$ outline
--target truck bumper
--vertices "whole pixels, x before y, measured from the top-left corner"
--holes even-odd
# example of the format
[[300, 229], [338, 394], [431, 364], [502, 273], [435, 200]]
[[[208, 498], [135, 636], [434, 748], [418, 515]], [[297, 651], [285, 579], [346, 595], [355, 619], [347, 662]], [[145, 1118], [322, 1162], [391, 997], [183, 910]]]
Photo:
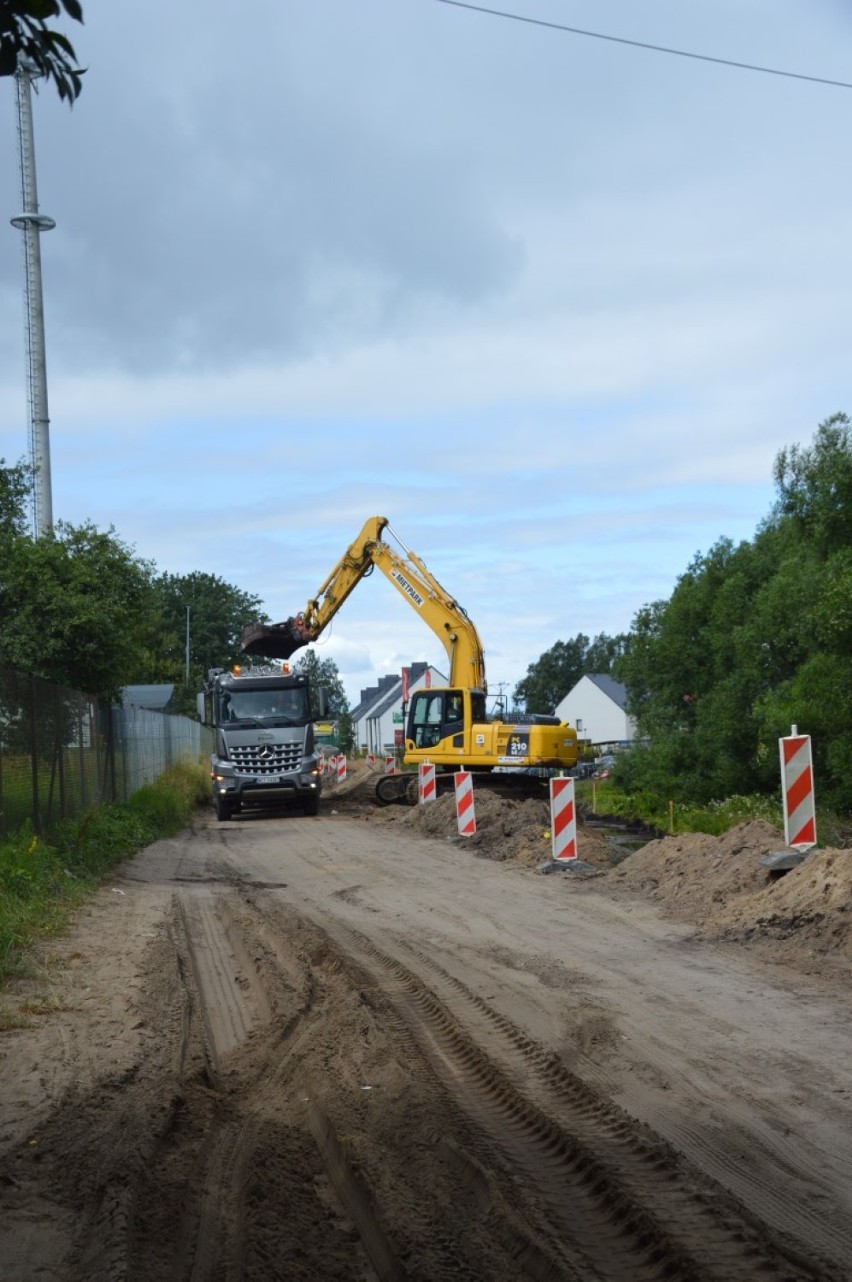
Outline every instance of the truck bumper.
[[214, 760], [211, 772], [213, 798], [225, 801], [235, 810], [244, 806], [274, 806], [294, 802], [303, 805], [319, 798], [321, 791], [321, 778], [318, 767], [271, 779], [262, 777], [239, 775], [224, 769]]

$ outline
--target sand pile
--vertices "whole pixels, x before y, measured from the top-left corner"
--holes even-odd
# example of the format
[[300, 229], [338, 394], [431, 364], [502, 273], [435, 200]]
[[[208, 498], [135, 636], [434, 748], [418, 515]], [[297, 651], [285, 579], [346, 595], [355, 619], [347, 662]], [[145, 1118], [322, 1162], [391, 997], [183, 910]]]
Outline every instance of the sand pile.
[[606, 874], [607, 882], [659, 900], [669, 914], [694, 923], [705, 936], [744, 941], [760, 939], [778, 941], [790, 961], [834, 954], [852, 959], [852, 851], [845, 849], [813, 850], [798, 867], [782, 874], [773, 873], [759, 862], [766, 855], [785, 850], [783, 834], [764, 822], [755, 822], [737, 826], [719, 838], [692, 833], [653, 841]]

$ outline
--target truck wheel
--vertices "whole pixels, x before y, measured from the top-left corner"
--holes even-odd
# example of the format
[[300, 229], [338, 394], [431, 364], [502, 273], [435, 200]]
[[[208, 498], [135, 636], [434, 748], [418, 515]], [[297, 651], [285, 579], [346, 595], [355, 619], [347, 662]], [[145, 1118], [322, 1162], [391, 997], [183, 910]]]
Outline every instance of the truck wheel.
[[233, 802], [221, 796], [216, 796], [214, 803], [215, 805], [216, 816], [218, 821], [226, 821], [231, 819], [233, 814], [234, 808]]
[[320, 796], [319, 792], [312, 792], [303, 802], [303, 811], [306, 816], [318, 816], [320, 809]]

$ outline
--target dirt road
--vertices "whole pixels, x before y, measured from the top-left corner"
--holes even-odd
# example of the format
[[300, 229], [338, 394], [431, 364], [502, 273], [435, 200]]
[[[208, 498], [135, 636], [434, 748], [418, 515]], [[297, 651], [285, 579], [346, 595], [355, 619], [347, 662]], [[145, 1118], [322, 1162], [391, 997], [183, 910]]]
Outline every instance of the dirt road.
[[204, 819], [195, 831], [152, 847], [120, 870], [36, 977], [10, 994], [30, 1025], [0, 1034], [0, 1278], [13, 1279], [212, 1279], [484, 1279], [715, 1279], [719, 1282], [852, 1277], [852, 1028], [847, 975], [800, 975], [735, 946], [700, 941], [693, 928], [663, 917], [658, 905], [597, 878], [540, 875], [527, 863], [484, 860], [459, 841], [425, 838], [405, 826], [326, 807], [321, 818]]

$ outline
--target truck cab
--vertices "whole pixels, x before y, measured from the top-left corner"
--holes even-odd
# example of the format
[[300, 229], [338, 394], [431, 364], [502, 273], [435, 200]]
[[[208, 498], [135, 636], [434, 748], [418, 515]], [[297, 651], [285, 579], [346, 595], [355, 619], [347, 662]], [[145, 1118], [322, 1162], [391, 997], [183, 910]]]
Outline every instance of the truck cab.
[[[276, 807], [295, 802], [307, 815], [318, 815], [321, 792], [321, 769], [315, 739], [309, 677], [301, 673], [292, 673], [287, 664], [280, 668], [212, 670], [198, 699], [199, 717], [215, 729], [215, 747], [211, 759], [211, 777], [214, 806], [218, 820], [227, 820], [247, 808]], [[325, 690], [319, 690], [320, 715], [326, 715]]]

